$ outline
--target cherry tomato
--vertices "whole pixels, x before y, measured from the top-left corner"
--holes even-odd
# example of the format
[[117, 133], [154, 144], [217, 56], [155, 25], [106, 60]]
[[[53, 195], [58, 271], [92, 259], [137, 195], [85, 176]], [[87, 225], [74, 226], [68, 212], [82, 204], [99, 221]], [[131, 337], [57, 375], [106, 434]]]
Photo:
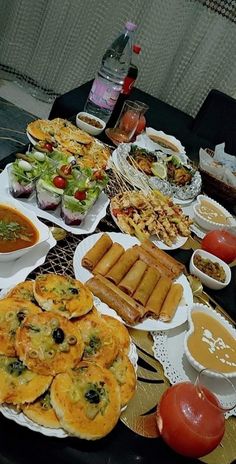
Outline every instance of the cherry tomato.
[[141, 115], [141, 116], [138, 123], [137, 127], [135, 131], [135, 135], [137, 135], [141, 133], [142, 133], [146, 126], [146, 119], [144, 115]]
[[77, 190], [74, 195], [74, 196], [77, 200], [81, 201], [85, 200], [87, 195], [85, 191], [81, 191]]
[[51, 143], [47, 142], [44, 144], [44, 148], [48, 150], [50, 152], [54, 151], [53, 150], [53, 145]]
[[221, 259], [227, 263], [232, 262], [236, 257], [236, 236], [225, 230], [215, 230], [207, 233], [202, 242], [202, 249], [211, 253]]
[[95, 171], [93, 174], [93, 178], [97, 180], [103, 180], [104, 176], [102, 172], [100, 171]]
[[60, 176], [55, 176], [53, 180], [53, 184], [56, 185], [54, 186], [60, 189], [65, 189], [65, 188], [67, 184], [67, 180]]

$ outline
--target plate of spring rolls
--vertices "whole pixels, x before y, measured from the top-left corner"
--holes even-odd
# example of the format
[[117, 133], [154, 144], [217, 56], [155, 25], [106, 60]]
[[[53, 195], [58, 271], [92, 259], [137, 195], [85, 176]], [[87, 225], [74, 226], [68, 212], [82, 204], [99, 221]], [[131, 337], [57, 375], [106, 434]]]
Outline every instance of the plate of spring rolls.
[[121, 233], [108, 232], [91, 235], [80, 242], [76, 249], [73, 260], [75, 277], [88, 285], [94, 296], [96, 305], [102, 313], [106, 313], [114, 316], [114, 312], [126, 325], [139, 330], [155, 331], [172, 329], [184, 323], [187, 319], [187, 314], [193, 303], [192, 292], [188, 281], [184, 273], [186, 267], [148, 240], [141, 242], [135, 237]]

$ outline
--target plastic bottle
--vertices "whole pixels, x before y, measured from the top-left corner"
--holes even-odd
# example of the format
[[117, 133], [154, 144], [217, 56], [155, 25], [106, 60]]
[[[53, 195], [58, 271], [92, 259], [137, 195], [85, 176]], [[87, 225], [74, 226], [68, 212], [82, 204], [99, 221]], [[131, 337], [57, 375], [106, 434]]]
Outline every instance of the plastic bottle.
[[141, 51], [141, 47], [140, 46], [135, 44], [134, 46], [133, 44], [133, 54], [127, 76], [126, 75], [121, 93], [122, 94], [128, 96], [131, 92], [132, 88], [134, 85], [138, 75], [138, 67], [136, 63], [137, 61], [138, 56]]
[[130, 22], [126, 22], [124, 31], [123, 31], [106, 51], [102, 59], [101, 67], [94, 81], [88, 98], [84, 110], [100, 118], [106, 122], [108, 121], [110, 117], [116, 102], [124, 84], [124, 80], [128, 72], [131, 60], [132, 52], [132, 36], [137, 26]]

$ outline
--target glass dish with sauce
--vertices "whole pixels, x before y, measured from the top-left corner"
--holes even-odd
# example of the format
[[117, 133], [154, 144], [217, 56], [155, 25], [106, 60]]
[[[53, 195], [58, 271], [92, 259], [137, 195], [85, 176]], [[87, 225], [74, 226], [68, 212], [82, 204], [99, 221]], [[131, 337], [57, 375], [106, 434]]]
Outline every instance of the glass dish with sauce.
[[200, 194], [197, 198], [197, 203], [193, 206], [194, 214], [194, 219], [202, 228], [206, 230], [225, 229], [229, 229], [236, 226], [236, 221], [230, 213], [222, 206], [214, 200], [208, 197]]
[[193, 367], [198, 371], [207, 368], [216, 371], [212, 376], [217, 377], [217, 372], [222, 373], [226, 376], [232, 378], [236, 377], [236, 331], [232, 325], [222, 316], [218, 312], [207, 306], [199, 304], [195, 304], [188, 316], [189, 328], [184, 341], [185, 352], [188, 360]]

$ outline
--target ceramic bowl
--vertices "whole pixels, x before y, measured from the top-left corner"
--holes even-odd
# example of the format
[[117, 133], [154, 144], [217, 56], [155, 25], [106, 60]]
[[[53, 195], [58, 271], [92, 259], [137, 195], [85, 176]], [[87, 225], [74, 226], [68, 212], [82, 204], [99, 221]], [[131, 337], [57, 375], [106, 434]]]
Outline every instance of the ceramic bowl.
[[[200, 281], [206, 286], [211, 289], [218, 290], [225, 288], [230, 282], [231, 278], [231, 271], [228, 265], [223, 261], [219, 258], [208, 252], [200, 249], [196, 249], [198, 250], [195, 250], [191, 257], [189, 269], [191, 274], [194, 275], [199, 278]], [[224, 269], [226, 276], [225, 282], [221, 282], [209, 276], [195, 266], [194, 262], [194, 258], [196, 254], [200, 255], [202, 258], [211, 260], [211, 261], [219, 264]]]
[[[86, 112], [81, 112], [76, 115], [76, 125], [82, 130], [94, 136], [98, 135], [105, 129], [106, 125], [106, 124], [104, 121], [97, 117]], [[81, 116], [85, 116], [95, 120], [96, 121], [98, 122], [103, 126], [99, 128], [92, 125], [81, 120], [80, 117]]]
[[[222, 206], [219, 203], [212, 199], [204, 195], [199, 195], [197, 198], [197, 203], [193, 206], [194, 214], [194, 218], [198, 225], [204, 229], [207, 230], [218, 230], [223, 229], [228, 230], [234, 227], [236, 227], [236, 222], [232, 215]], [[203, 199], [210, 203], [214, 205], [221, 212], [227, 217], [229, 218], [228, 224], [220, 224], [207, 219], [201, 215], [198, 209], [198, 207]]]
[[8, 206], [14, 209], [19, 212], [29, 220], [30, 220], [37, 230], [39, 235], [37, 241], [34, 245], [14, 251], [4, 253], [0, 253], [0, 262], [14, 261], [30, 251], [31, 250], [47, 240], [49, 237], [49, 228], [43, 223], [38, 219], [35, 213], [21, 205], [17, 200], [6, 198], [1, 197], [0, 205]]
[[[210, 316], [215, 319], [220, 323], [221, 323], [223, 327], [227, 329], [229, 333], [233, 336], [234, 340], [236, 337], [236, 331], [234, 327], [219, 313], [213, 309], [205, 305], [199, 304], [194, 304], [192, 308], [188, 313], [188, 320], [189, 328], [185, 336], [184, 343], [184, 348], [186, 356], [190, 364], [199, 372], [203, 369], [213, 369], [213, 371], [210, 375], [213, 377], [221, 377], [221, 373], [219, 370], [219, 375], [217, 375], [217, 371], [214, 370], [214, 368], [208, 365], [204, 365], [197, 361], [190, 351], [188, 346], [188, 342], [189, 338], [193, 333], [195, 328], [193, 323], [192, 316], [195, 312], [202, 312]], [[223, 372], [224, 375], [229, 378], [236, 378], [236, 367], [234, 372], [227, 373]], [[209, 349], [211, 348], [210, 344], [211, 340], [209, 338]]]

